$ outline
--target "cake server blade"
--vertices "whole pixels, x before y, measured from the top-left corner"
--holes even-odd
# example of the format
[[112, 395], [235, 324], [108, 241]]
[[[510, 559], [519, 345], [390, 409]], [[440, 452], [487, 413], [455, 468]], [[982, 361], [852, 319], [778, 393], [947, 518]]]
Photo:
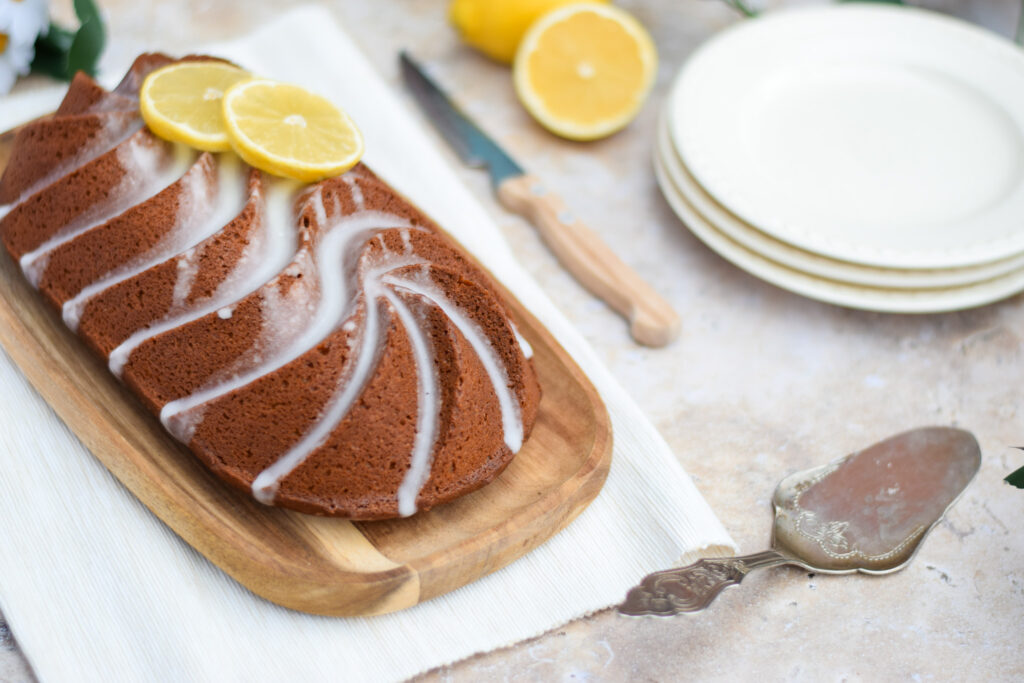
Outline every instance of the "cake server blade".
[[631, 334], [637, 342], [651, 346], [665, 346], [679, 334], [679, 318], [670, 305], [606, 246], [595, 233], [576, 217], [554, 193], [548, 191], [539, 179], [523, 170], [509, 155], [458, 108], [406, 51], [400, 52], [400, 66], [405, 83], [430, 120], [460, 158], [469, 166], [487, 169], [494, 190], [503, 205], [531, 222], [560, 261], [579, 282], [629, 321]]
[[651, 573], [629, 592], [618, 613], [629, 616], [666, 616], [699, 611], [707, 607], [723, 589], [739, 584], [751, 570], [789, 564], [825, 574], [865, 573], [884, 574], [900, 570], [911, 561], [927, 535], [939, 523], [979, 471], [982, 451], [974, 435], [961, 429], [932, 426], [907, 431], [819, 467], [797, 472], [781, 480], [772, 498], [775, 516], [770, 550], [740, 557], [702, 559], [692, 565]]

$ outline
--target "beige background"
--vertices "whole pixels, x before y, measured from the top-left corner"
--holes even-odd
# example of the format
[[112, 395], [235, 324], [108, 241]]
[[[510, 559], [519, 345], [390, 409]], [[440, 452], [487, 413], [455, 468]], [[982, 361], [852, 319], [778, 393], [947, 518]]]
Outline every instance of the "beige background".
[[[1024, 492], [1005, 486], [1000, 479], [1024, 462], [1024, 442], [1024, 296], [971, 312], [921, 317], [864, 313], [813, 302], [766, 285], [721, 260], [686, 231], [660, 197], [651, 168], [656, 114], [673, 75], [694, 47], [737, 18], [715, 0], [633, 0], [620, 2], [651, 28], [661, 57], [657, 86], [647, 107], [627, 130], [605, 141], [583, 144], [557, 140], [534, 124], [516, 103], [508, 71], [459, 45], [446, 23], [444, 0], [336, 1], [328, 4], [386, 77], [398, 86], [395, 55], [403, 46], [422, 59], [468, 111], [525, 165], [557, 189], [626, 261], [645, 274], [682, 313], [683, 337], [667, 350], [649, 350], [632, 345], [622, 321], [586, 293], [562, 270], [525, 223], [504, 213], [490, 197], [486, 175], [463, 168], [463, 180], [484, 198], [519, 258], [659, 428], [744, 552], [764, 549], [771, 529], [770, 494], [778, 479], [790, 472], [826, 461], [900, 430], [924, 424], [955, 424], [976, 432], [986, 457], [979, 477], [906, 571], [887, 577], [825, 577], [790, 568], [755, 574], [701, 615], [671, 620], [629, 620], [607, 612], [568, 625], [540, 638], [430, 673], [427, 680], [797, 680], [1007, 680], [1024, 678], [1024, 530], [1016, 524], [1024, 512]], [[188, 45], [243, 33], [278, 12], [283, 3], [268, 0], [191, 2], [102, 0], [112, 38], [106, 59], [120, 64], [142, 49], [182, 50]], [[1016, 26], [1016, 0], [930, 0], [926, 6], [947, 10], [1008, 35]], [[9, 632], [0, 624], [0, 681], [32, 680]], [[54, 2], [57, 14], [70, 18], [70, 2]]]

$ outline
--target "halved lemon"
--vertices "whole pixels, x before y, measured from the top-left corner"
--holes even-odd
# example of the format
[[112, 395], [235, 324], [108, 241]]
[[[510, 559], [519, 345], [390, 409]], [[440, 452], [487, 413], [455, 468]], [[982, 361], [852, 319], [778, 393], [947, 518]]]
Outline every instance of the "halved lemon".
[[222, 95], [234, 84], [252, 77], [248, 72], [226, 63], [209, 61], [175, 63], [157, 70], [147, 76], [140, 90], [140, 106], [142, 117], [153, 133], [164, 139], [183, 143], [202, 150], [213, 151], [227, 151], [230, 146], [222, 114]]
[[606, 136], [626, 126], [640, 110], [652, 86], [657, 66], [657, 56], [653, 42], [644, 27], [628, 13], [615, 7], [597, 3], [580, 3], [556, 9], [544, 15], [531, 26], [518, 48], [514, 64], [514, 80], [517, 93], [524, 106], [543, 126], [556, 134], [570, 139], [589, 140]]
[[362, 156], [364, 148], [362, 135], [348, 115], [326, 99], [299, 86], [263, 79], [254, 79], [239, 83], [228, 90], [223, 99], [223, 116], [232, 148], [250, 165], [273, 174], [309, 182], [340, 174], [354, 166]]
[[511, 64], [515, 56], [518, 45], [532, 23], [545, 13], [557, 7], [578, 2], [580, 0], [452, 0], [449, 7], [449, 19], [463, 41], [502, 63]]

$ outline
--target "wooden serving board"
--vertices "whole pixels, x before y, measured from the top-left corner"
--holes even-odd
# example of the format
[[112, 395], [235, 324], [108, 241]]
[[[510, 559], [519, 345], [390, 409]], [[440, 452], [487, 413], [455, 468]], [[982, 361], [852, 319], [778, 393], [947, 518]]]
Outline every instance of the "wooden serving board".
[[[550, 538], [575, 518], [600, 491], [610, 466], [612, 440], [609, 416], [594, 387], [546, 329], [515, 299], [508, 295], [516, 324], [532, 346], [543, 395], [532, 435], [507, 469], [491, 484], [456, 501], [406, 519], [375, 522], [356, 522], [311, 516], [262, 505], [221, 483], [185, 448], [165, 432], [160, 424], [65, 326], [55, 311], [30, 287], [6, 251], [0, 248], [0, 343], [38, 391], [93, 454], [162, 521], [216, 565], [253, 592], [280, 605], [310, 613], [341, 616], [381, 614], [407, 608], [467, 584], [506, 565]], [[0, 173], [6, 163], [13, 135], [0, 135]]]

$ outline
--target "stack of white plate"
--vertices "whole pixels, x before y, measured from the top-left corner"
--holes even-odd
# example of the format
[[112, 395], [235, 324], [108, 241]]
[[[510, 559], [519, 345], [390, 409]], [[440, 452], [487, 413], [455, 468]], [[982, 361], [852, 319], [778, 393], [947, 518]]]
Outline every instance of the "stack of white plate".
[[735, 265], [775, 285], [815, 299], [868, 310], [921, 313], [962, 309], [992, 302], [1024, 290], [1024, 53], [1012, 43], [969, 24], [922, 10], [865, 4], [785, 11], [741, 23], [700, 47], [678, 76], [662, 115], [654, 162], [659, 183], [672, 208], [699, 239]]

